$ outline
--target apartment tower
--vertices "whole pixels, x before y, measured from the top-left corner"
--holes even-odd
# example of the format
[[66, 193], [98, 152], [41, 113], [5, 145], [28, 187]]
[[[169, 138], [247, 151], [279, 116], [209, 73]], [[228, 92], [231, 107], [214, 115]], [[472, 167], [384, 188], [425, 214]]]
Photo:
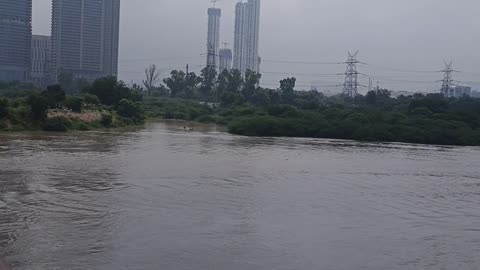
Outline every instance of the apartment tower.
[[120, 19], [120, 0], [53, 0], [52, 5], [52, 61], [52, 72], [57, 76], [61, 73], [71, 73], [76, 80], [81, 78], [91, 81], [104, 76], [117, 76], [118, 72], [119, 23]]
[[207, 46], [207, 66], [219, 67], [219, 57], [220, 35], [220, 26], [221, 10], [217, 8], [208, 8], [208, 23]]
[[9, 81], [27, 81], [29, 77], [31, 65], [31, 58], [30, 53], [31, 49], [32, 29], [32, 0], [0, 0], [0, 80]]
[[251, 70], [256, 72], [260, 71], [259, 43], [260, 9], [260, 0], [247, 0], [247, 2], [240, 1], [236, 6], [236, 12], [234, 38], [233, 69], [237, 69], [243, 73], [247, 70]]
[[51, 44], [51, 40], [50, 36], [34, 35], [32, 36], [31, 59], [31, 67], [30, 80], [37, 85], [44, 87], [52, 83], [50, 74]]

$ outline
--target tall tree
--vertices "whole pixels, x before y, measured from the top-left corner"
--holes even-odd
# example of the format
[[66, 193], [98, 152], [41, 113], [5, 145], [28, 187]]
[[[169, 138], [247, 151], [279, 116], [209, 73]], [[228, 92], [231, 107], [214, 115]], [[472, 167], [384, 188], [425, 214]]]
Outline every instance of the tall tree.
[[195, 98], [198, 88], [198, 86], [201, 82], [201, 78], [197, 76], [194, 72], [191, 72], [187, 74], [185, 78], [185, 97], [189, 99], [191, 99]]
[[170, 90], [171, 96], [175, 97], [179, 96], [186, 86], [186, 76], [185, 72], [177, 70], [173, 70], [170, 74], [170, 77], [164, 79], [164, 82]]
[[201, 80], [201, 85], [199, 89], [201, 99], [205, 101], [209, 101], [209, 100], [212, 96], [216, 94], [217, 93], [214, 93], [216, 82], [217, 73], [216, 69], [212, 66], [208, 66], [203, 69], [202, 68], [200, 80]]
[[242, 74], [239, 70], [235, 69], [231, 71], [230, 70], [230, 74], [228, 84], [228, 88], [227, 86], [228, 91], [235, 93], [239, 93], [244, 82], [242, 75]]
[[243, 92], [244, 95], [247, 100], [251, 100], [251, 99], [255, 93], [259, 84], [261, 78], [261, 74], [255, 72], [248, 69], [245, 73], [245, 80]]
[[295, 96], [295, 89], [294, 91], [296, 84], [296, 78], [292, 77], [293, 78], [287, 78], [280, 81], [280, 89], [282, 94], [282, 98], [285, 103], [289, 104], [293, 103], [293, 100]]
[[217, 82], [217, 91], [219, 96], [221, 96], [225, 93], [228, 92], [228, 86], [229, 82], [231, 79], [231, 73], [229, 70], [225, 69], [218, 75]]
[[151, 64], [148, 68], [145, 69], [145, 80], [143, 80], [143, 83], [147, 91], [147, 96], [151, 96], [155, 88], [158, 81], [159, 75], [160, 77], [160, 72], [155, 64]]
[[91, 94], [96, 95], [102, 104], [109, 105], [116, 105], [120, 100], [124, 99], [128, 99], [133, 101], [137, 101], [141, 100], [141, 94], [128, 88], [123, 81], [117, 81], [116, 77], [111, 76], [109, 77], [101, 78], [96, 80], [92, 85], [82, 91]]
[[46, 88], [48, 89], [44, 91], [40, 94], [47, 100], [49, 108], [56, 107], [57, 107], [65, 100], [66, 96], [65, 92], [62, 89], [60, 85], [53, 85]]

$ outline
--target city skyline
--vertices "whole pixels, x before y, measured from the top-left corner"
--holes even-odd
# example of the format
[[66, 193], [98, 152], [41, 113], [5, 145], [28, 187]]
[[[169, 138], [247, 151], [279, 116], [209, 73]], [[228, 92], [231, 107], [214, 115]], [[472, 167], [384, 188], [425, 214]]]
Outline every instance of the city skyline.
[[[345, 61], [347, 51], [360, 50], [359, 60], [373, 65], [412, 71], [430, 71], [431, 73], [409, 73], [361, 66], [358, 70], [371, 76], [375, 85], [378, 80], [381, 86], [395, 90], [436, 91], [442, 86], [435, 81], [443, 79], [441, 74], [431, 72], [443, 69], [443, 61], [453, 60], [456, 68], [466, 73], [454, 74], [459, 81], [477, 82], [480, 78], [469, 73], [476, 72], [477, 53], [474, 44], [480, 42], [475, 22], [477, 16], [474, 11], [480, 6], [475, 1], [464, 1], [460, 4], [409, 0], [392, 3], [370, 0], [362, 4], [352, 1], [327, 2], [323, 1], [301, 0], [295, 2], [262, 0], [261, 54], [264, 59], [262, 66], [262, 84], [267, 87], [278, 87], [278, 80], [287, 76], [296, 76], [300, 85], [318, 84], [319, 86], [343, 83], [343, 76], [315, 76], [310, 74], [344, 73], [345, 65], [331, 66], [269, 62], [275, 60], [299, 62], [334, 62]], [[164, 70], [161, 76], [166, 77], [170, 68], [180, 68], [189, 63], [192, 70], [198, 72], [205, 60], [205, 30], [208, 18], [204, 11], [210, 6], [209, 1], [161, 2], [146, 0], [140, 5], [126, 0], [122, 9], [122, 28], [119, 78], [129, 82], [142, 80], [144, 66], [154, 63]], [[224, 1], [216, 5], [224, 11], [222, 22], [221, 42], [231, 42], [233, 38], [233, 27], [235, 1]], [[49, 0], [36, 0], [35, 5], [34, 27], [37, 34], [49, 34], [48, 8], [42, 7], [48, 4]], [[463, 16], [446, 21], [453, 8], [461, 12]], [[362, 84], [368, 84], [368, 78], [362, 78]], [[168, 31], [174, 24], [176, 31]], [[139, 42], [147, 37], [149, 42]], [[185, 3], [189, 5], [189, 9], [184, 9]], [[169, 35], [160, 35], [164, 30]], [[435, 12], [431, 10], [432, 5], [436, 7]], [[352, 29], [352, 24], [360, 27]], [[410, 31], [414, 26], [417, 31]]]

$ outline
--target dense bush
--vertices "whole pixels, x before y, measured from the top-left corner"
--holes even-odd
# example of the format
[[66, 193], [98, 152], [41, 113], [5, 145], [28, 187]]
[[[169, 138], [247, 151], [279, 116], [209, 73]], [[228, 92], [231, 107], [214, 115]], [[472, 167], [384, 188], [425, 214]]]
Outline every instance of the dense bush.
[[9, 103], [7, 99], [5, 98], [0, 97], [0, 120], [7, 117], [8, 115], [8, 111]]
[[64, 117], [53, 117], [55, 118], [50, 118], [46, 119], [41, 128], [45, 131], [65, 132], [66, 132], [71, 125], [70, 121]]
[[[269, 116], [245, 116], [234, 119], [229, 125], [229, 131], [236, 134], [251, 136], [289, 136], [348, 139], [368, 141], [391, 141], [432, 144], [478, 145], [480, 141], [480, 124], [480, 100], [465, 99], [464, 101], [454, 100], [445, 100], [434, 95], [425, 97], [417, 97], [410, 102], [392, 99], [388, 101], [392, 109], [380, 108], [371, 105], [365, 106], [354, 104], [343, 106], [334, 105], [324, 107], [316, 111], [309, 111], [299, 110], [287, 105], [271, 106], [267, 111]], [[409, 106], [397, 106], [409, 109], [397, 111], [393, 109], [402, 102], [409, 102]], [[459, 110], [469, 106], [470, 110]], [[466, 102], [468, 106], [462, 106], [462, 102]]]
[[135, 102], [125, 99], [121, 99], [123, 100], [120, 100], [116, 109], [118, 114], [122, 117], [127, 118], [133, 119], [135, 121], [140, 121], [144, 119], [144, 111], [141, 103], [137, 102]]
[[74, 112], [80, 113], [82, 110], [83, 104], [83, 100], [81, 97], [75, 96], [67, 96], [64, 103], [65, 107], [73, 111]]
[[105, 127], [111, 127], [113, 123], [113, 116], [110, 114], [106, 113], [102, 113], [101, 117], [100, 124]]

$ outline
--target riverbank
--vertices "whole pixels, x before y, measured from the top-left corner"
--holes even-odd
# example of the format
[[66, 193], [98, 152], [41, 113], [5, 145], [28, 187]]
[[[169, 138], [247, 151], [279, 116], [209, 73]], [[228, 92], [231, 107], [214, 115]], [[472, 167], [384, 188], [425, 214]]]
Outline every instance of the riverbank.
[[[470, 113], [464, 108], [465, 104], [458, 105], [454, 108], [440, 112], [427, 106], [433, 101], [427, 98], [411, 100], [403, 111], [397, 108], [391, 109], [341, 104], [327, 104], [312, 110], [300, 109], [291, 105], [256, 106], [249, 104], [229, 106], [214, 105], [191, 100], [163, 97], [147, 98], [133, 106], [138, 112], [135, 117], [129, 118], [129, 111], [121, 107], [100, 107], [95, 110], [85, 109], [80, 112], [75, 112], [70, 109], [61, 109], [47, 110], [46, 117], [41, 123], [33, 121], [27, 125], [13, 125], [8, 122], [0, 130], [5, 131], [39, 130], [50, 131], [86, 130], [123, 127], [142, 124], [145, 120], [162, 119], [181, 120], [202, 123], [212, 123], [225, 126], [229, 133], [247, 136], [270, 137], [295, 137], [341, 139], [363, 141], [375, 141], [446, 145], [480, 145], [479, 116], [475, 109]], [[471, 107], [477, 109], [478, 101], [467, 100], [474, 103]], [[134, 104], [125, 100], [123, 103]], [[122, 117], [117, 110], [124, 113]]]
[[469, 99], [459, 100], [448, 100], [434, 96], [428, 97], [406, 98], [397, 100], [391, 99], [392, 104], [382, 107], [353, 104], [327, 104], [321, 105], [314, 109], [301, 109], [291, 105], [254, 106], [250, 104], [226, 107], [222, 106], [214, 107], [189, 100], [165, 98], [152, 98], [144, 101], [146, 115], [169, 119], [177, 119], [225, 125], [230, 133], [247, 136], [272, 137], [298, 137], [340, 139], [364, 141], [374, 141], [445, 145], [463, 145], [476, 146], [480, 145], [480, 104], [478, 100]]
[[[51, 86], [41, 92], [37, 91], [29, 92], [16, 91], [8, 98], [0, 98], [0, 129], [9, 131], [30, 130], [60, 131], [118, 127], [141, 124], [148, 118], [174, 119], [217, 124], [227, 126], [229, 133], [248, 136], [326, 138], [365, 141], [375, 141], [446, 145], [480, 145], [480, 100], [467, 97], [448, 99], [439, 94], [404, 96], [392, 99], [388, 90], [382, 89], [371, 91], [365, 96], [359, 95], [353, 98], [340, 95], [328, 97], [316, 91], [295, 91], [295, 77], [280, 81], [280, 89], [267, 89], [259, 87], [259, 74], [247, 73], [243, 79], [237, 73], [233, 74], [219, 74], [219, 84], [215, 91], [210, 87], [215, 81], [206, 84], [205, 80], [215, 78], [207, 76], [199, 79], [203, 84], [194, 84], [187, 87], [181, 78], [173, 77], [165, 80], [168, 88], [159, 88], [154, 91], [147, 91], [136, 85], [129, 87], [112, 77], [98, 79], [79, 93], [67, 95], [59, 85]], [[177, 85], [171, 80], [180, 80]], [[235, 76], [239, 77], [229, 83]]]
[[145, 118], [142, 102], [143, 95], [137, 90], [126, 87], [123, 82], [119, 82], [113, 77], [99, 79], [80, 93], [67, 95], [59, 85], [49, 86], [45, 91], [15, 91], [7, 97], [0, 97], [0, 131], [33, 131], [37, 130], [50, 131], [86, 130], [101, 128], [111, 128], [142, 124]]

